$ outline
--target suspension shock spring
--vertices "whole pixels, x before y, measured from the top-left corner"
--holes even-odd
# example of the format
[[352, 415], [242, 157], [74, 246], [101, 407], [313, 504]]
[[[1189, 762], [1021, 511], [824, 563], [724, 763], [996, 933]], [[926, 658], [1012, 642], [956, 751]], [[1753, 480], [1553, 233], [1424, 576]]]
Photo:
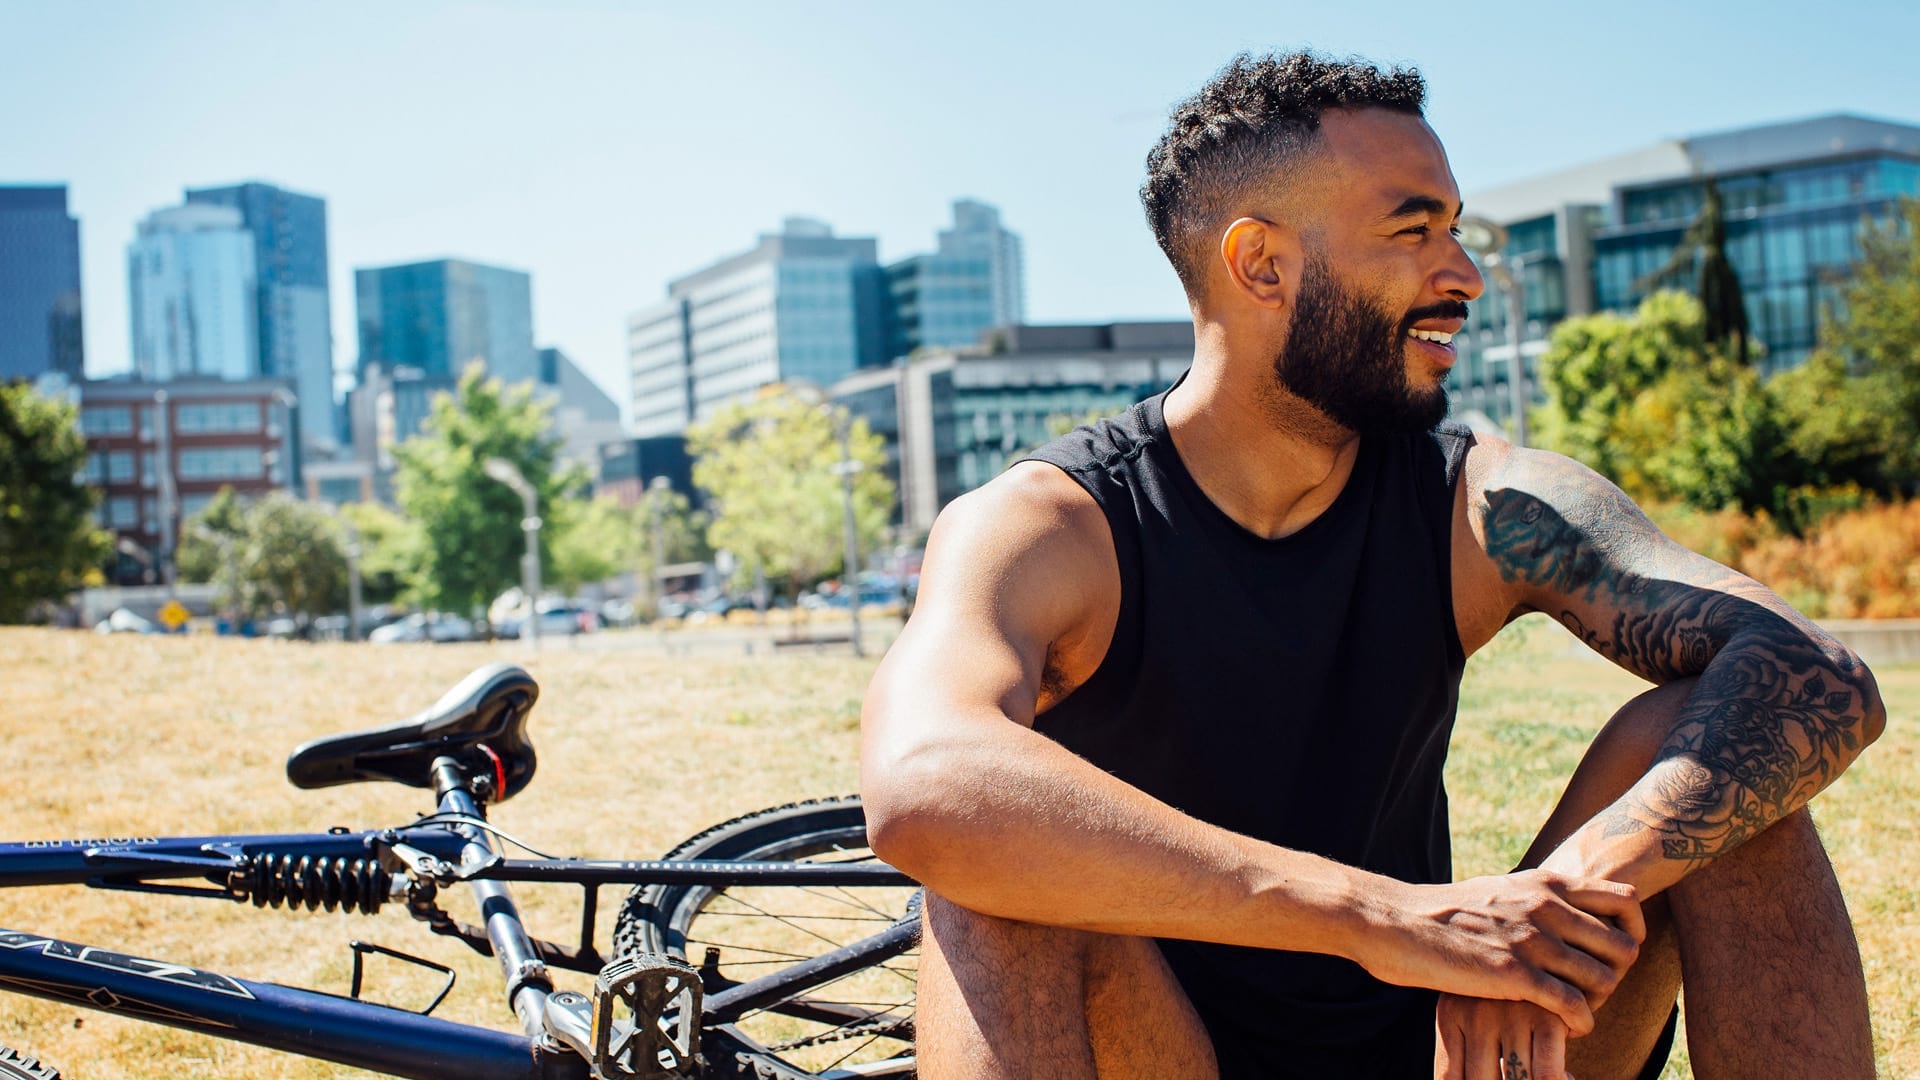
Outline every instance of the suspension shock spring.
[[375, 914], [390, 895], [392, 876], [373, 859], [361, 858], [294, 856], [286, 854], [263, 853], [247, 856], [242, 864], [228, 872], [226, 888], [236, 899], [249, 900], [257, 907], [321, 909]]

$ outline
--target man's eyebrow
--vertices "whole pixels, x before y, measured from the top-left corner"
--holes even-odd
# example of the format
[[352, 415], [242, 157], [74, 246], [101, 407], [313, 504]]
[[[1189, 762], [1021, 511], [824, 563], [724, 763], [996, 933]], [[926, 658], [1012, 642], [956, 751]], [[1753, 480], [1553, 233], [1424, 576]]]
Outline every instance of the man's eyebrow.
[[1446, 216], [1459, 217], [1465, 207], [1463, 203], [1450, 207], [1440, 198], [1429, 195], [1411, 195], [1406, 198], [1392, 211], [1382, 216], [1380, 220], [1386, 221], [1415, 216]]

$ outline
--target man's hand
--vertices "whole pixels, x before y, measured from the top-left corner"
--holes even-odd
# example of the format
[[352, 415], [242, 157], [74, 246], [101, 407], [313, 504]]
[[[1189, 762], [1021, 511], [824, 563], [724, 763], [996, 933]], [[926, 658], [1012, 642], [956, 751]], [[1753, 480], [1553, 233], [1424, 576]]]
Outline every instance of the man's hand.
[[1435, 1080], [1576, 1080], [1564, 1070], [1568, 1029], [1558, 1016], [1530, 1003], [1481, 999], [1442, 994], [1438, 1002]]
[[1578, 879], [1538, 869], [1508, 875], [1484, 877], [1448, 885], [1399, 885], [1388, 898], [1384, 925], [1361, 940], [1353, 958], [1379, 979], [1395, 984], [1427, 987], [1467, 997], [1531, 1003], [1555, 1015], [1576, 1038], [1593, 1031], [1594, 1016], [1636, 957], [1646, 929], [1633, 887], [1598, 879]]

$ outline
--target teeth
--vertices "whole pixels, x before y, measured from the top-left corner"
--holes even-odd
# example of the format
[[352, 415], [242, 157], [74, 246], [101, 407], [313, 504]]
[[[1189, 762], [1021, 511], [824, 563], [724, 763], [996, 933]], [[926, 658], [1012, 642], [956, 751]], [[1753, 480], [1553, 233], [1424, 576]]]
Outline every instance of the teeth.
[[1429, 331], [1417, 329], [1409, 329], [1409, 335], [1421, 340], [1442, 344], [1451, 344], [1454, 334], [1435, 331]]

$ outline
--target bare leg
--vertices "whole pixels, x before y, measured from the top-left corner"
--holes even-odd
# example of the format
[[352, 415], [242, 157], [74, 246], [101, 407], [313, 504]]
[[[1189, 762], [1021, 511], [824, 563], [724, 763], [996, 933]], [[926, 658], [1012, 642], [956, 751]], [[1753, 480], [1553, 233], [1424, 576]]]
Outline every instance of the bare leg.
[[919, 1075], [927, 1080], [995, 1080], [1017, 1078], [1069, 1080], [1099, 1076], [1205, 1080], [1217, 1076], [1211, 1042], [1153, 941], [1014, 922], [976, 913], [927, 894], [916, 1013], [916, 1047]]
[[[1569, 1044], [1569, 1070], [1583, 1080], [1635, 1077], [1657, 1038], [1683, 976], [1687, 999], [1689, 1055], [1697, 1078], [1800, 1077], [1823, 1080], [1873, 1076], [1872, 1048], [1863, 972], [1854, 935], [1836, 879], [1806, 810], [1781, 821], [1646, 904], [1650, 932], [1639, 961], [1598, 1016], [1595, 1034]], [[1598, 736], [1523, 863], [1535, 866], [1575, 829], [1598, 813], [1646, 773], [1693, 684], [1689, 680], [1648, 691], [1626, 705]]]

